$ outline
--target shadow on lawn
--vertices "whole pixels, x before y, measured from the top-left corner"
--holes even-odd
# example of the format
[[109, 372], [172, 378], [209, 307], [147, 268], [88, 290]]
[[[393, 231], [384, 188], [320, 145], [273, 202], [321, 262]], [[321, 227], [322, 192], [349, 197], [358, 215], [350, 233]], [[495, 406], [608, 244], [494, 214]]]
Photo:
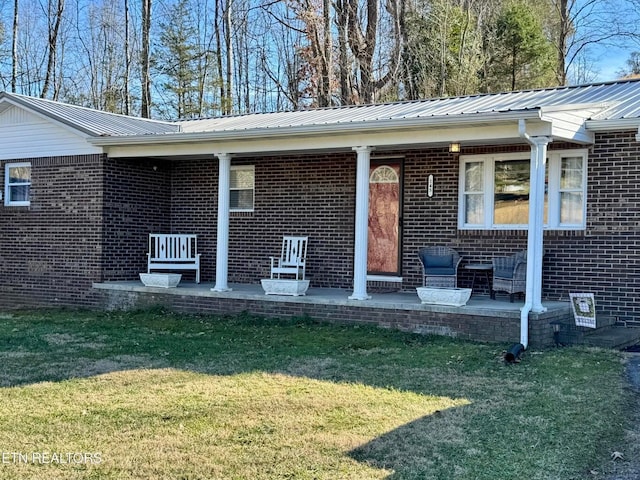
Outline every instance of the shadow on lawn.
[[355, 460], [377, 468], [394, 471], [387, 479], [423, 478], [426, 472], [434, 473], [447, 464], [451, 465], [451, 459], [445, 450], [453, 445], [458, 445], [464, 440], [450, 437], [455, 434], [456, 428], [451, 421], [460, 414], [459, 409], [465, 409], [464, 405], [444, 411], [438, 411], [433, 414], [422, 417], [381, 435], [353, 450], [347, 453]]
[[[212, 375], [230, 375], [261, 371], [331, 382], [359, 383], [375, 387], [412, 391], [418, 394], [460, 398], [459, 384], [444, 382], [439, 385], [417, 379], [410, 369], [436, 368], [450, 362], [452, 350], [491, 358], [492, 347], [370, 328], [319, 325], [306, 319], [276, 322], [251, 317], [235, 321], [225, 318], [200, 320], [198, 316], [185, 318], [169, 314], [169, 321], [157, 318], [165, 312], [157, 312], [152, 315], [128, 316], [126, 322], [107, 317], [104, 323], [94, 319], [68, 323], [61, 321], [35, 323], [23, 329], [16, 318], [15, 336], [0, 345], [0, 387], [13, 387], [45, 381], [61, 381], [77, 378], [86, 378], [119, 371], [172, 368]], [[458, 441], [455, 437], [460, 406], [422, 417], [385, 433], [346, 454], [357, 461], [396, 472], [390, 478], [417, 478], [438, 464], [444, 453], [438, 450]], [[424, 356], [428, 344], [445, 351], [433, 356], [431, 366]]]

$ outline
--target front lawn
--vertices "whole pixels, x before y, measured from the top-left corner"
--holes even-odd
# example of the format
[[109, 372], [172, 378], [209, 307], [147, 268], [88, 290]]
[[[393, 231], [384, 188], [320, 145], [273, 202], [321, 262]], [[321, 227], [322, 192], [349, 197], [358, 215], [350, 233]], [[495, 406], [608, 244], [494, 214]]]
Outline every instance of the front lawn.
[[625, 406], [630, 400], [624, 385], [622, 356], [616, 352], [593, 349], [571, 348], [527, 351], [521, 363], [507, 366], [501, 358], [508, 345], [487, 345], [364, 327], [318, 324], [306, 319], [275, 321], [246, 315], [234, 317], [188, 316], [155, 310], [131, 313], [108, 313], [57, 311], [0, 313], [0, 478], [43, 479], [421, 479], [510, 480], [603, 478], [613, 451], [622, 450], [623, 431], [629, 421]]

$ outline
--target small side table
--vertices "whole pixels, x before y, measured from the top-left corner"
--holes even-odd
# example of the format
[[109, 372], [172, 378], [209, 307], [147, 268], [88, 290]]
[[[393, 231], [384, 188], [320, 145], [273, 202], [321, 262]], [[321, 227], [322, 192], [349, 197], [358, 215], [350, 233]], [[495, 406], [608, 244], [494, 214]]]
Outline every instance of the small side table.
[[471, 286], [472, 290], [475, 286], [476, 280], [476, 276], [479, 274], [484, 274], [487, 284], [489, 290], [490, 298], [493, 299], [494, 297], [492, 286], [491, 276], [493, 268], [492, 264], [479, 263], [477, 264], [469, 264], [463, 265], [463, 268], [472, 272], [472, 277]]

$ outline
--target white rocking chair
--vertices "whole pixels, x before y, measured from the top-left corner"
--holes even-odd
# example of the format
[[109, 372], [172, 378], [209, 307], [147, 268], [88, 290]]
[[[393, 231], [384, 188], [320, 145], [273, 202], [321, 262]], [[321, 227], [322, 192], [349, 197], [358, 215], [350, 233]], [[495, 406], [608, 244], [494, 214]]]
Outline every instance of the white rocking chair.
[[280, 258], [274, 257], [270, 257], [271, 261], [271, 279], [276, 278], [280, 279], [280, 274], [286, 274], [295, 275], [296, 280], [304, 280], [306, 268], [306, 257], [308, 237], [283, 236], [283, 240], [282, 249]]

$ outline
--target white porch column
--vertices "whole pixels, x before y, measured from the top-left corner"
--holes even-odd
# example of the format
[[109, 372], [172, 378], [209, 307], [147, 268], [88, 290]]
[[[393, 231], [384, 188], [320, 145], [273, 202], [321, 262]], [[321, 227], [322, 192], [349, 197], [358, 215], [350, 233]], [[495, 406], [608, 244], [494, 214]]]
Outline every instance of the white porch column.
[[533, 312], [540, 313], [547, 310], [541, 303], [542, 289], [543, 237], [544, 225], [544, 205], [547, 146], [551, 139], [547, 137], [530, 137], [531, 150], [529, 213], [529, 222], [527, 252], [526, 304], [530, 304]]
[[366, 300], [371, 298], [367, 293], [367, 286], [366, 282], [367, 272], [368, 228], [369, 194], [369, 184], [370, 154], [373, 148], [366, 146], [352, 147], [357, 154], [356, 195], [355, 231], [353, 293], [349, 298], [355, 300]]
[[229, 222], [230, 200], [230, 173], [231, 155], [226, 153], [216, 153], [215, 155], [219, 161], [218, 198], [217, 234], [216, 253], [216, 279], [215, 286], [211, 290], [215, 292], [223, 292], [232, 290], [228, 286], [228, 263], [229, 241]]

